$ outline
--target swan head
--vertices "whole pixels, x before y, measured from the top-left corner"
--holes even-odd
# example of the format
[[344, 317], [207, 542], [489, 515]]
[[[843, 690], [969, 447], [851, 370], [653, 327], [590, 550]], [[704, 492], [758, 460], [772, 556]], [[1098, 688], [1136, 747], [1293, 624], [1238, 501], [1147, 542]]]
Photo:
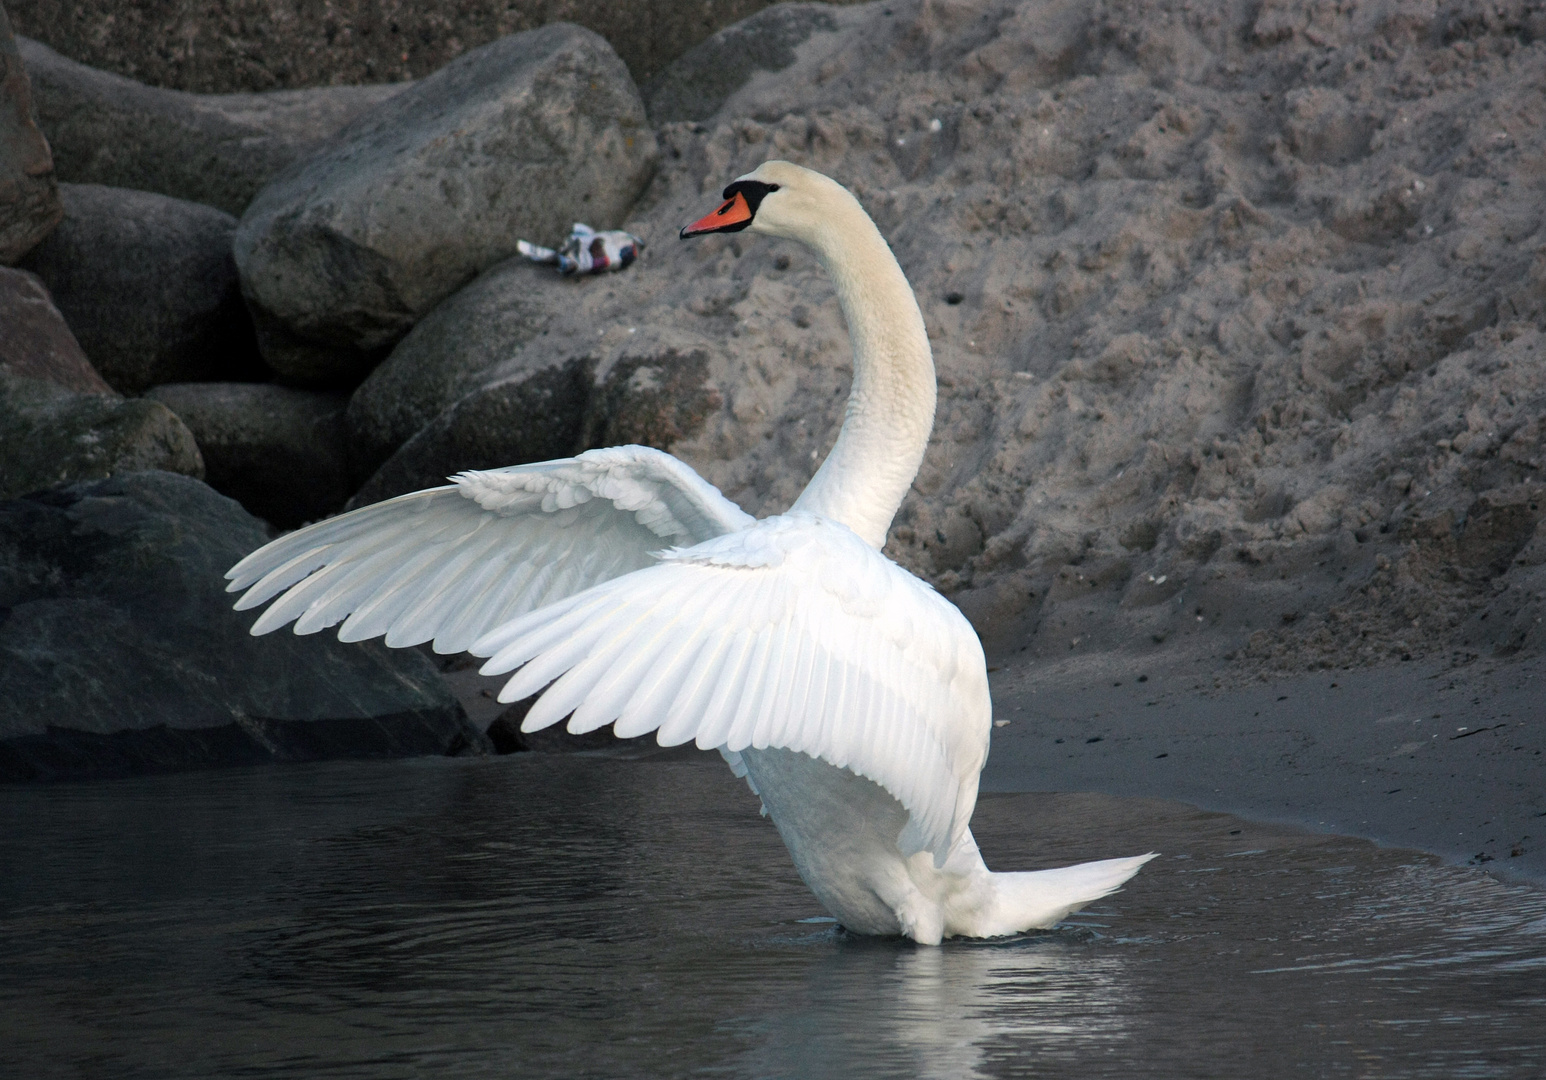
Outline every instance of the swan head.
[[719, 208], [680, 231], [681, 239], [712, 233], [745, 231], [798, 241], [821, 251], [838, 221], [856, 211], [864, 215], [855, 198], [843, 186], [821, 174], [786, 161], [772, 160], [731, 182], [722, 193], [723, 202]]

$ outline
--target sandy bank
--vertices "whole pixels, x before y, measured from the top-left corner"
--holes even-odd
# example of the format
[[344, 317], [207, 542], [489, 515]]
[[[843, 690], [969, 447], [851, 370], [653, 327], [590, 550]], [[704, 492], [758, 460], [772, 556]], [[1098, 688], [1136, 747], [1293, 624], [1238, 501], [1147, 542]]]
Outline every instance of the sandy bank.
[[1546, 666], [1541, 658], [1450, 667], [1414, 662], [1354, 671], [1331, 670], [1234, 686], [1214, 686], [1216, 661], [1168, 657], [1158, 663], [1106, 656], [1058, 664], [1008, 664], [993, 674], [996, 718], [1009, 723], [995, 730], [984, 791], [1085, 791], [1175, 799], [1256, 819], [1291, 823], [1434, 852], [1454, 861], [1482, 865], [1491, 872], [1546, 882]]

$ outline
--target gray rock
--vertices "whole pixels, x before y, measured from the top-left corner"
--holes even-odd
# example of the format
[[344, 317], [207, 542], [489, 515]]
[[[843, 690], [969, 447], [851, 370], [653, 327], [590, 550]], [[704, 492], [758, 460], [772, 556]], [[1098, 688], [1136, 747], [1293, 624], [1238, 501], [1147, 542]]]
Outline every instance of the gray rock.
[[636, 444], [669, 451], [673, 445], [698, 433], [708, 417], [724, 404], [709, 375], [710, 355], [708, 344], [678, 331], [663, 332], [650, 327], [598, 367], [589, 398], [581, 438], [581, 449]]
[[796, 49], [816, 33], [837, 31], [840, 26], [832, 5], [816, 3], [776, 4], [721, 30], [689, 50], [648, 81], [642, 89], [652, 123], [705, 120], [714, 115], [726, 100], [757, 72], [779, 72], [796, 61]]
[[261, 359], [274, 371], [282, 373], [287, 382], [319, 388], [346, 390], [356, 387], [388, 355], [386, 349], [368, 351], [346, 346], [321, 344], [301, 337], [277, 319], [258, 308], [248, 307]]
[[186, 383], [157, 386], [145, 396], [169, 407], [192, 431], [204, 458], [207, 482], [218, 491], [240, 502], [248, 511], [282, 528], [293, 528], [339, 510], [353, 489], [346, 448], [344, 396], [255, 383]]
[[29, 82], [4, 8], [0, 6], [0, 264], [12, 264], [50, 231], [62, 215], [49, 145], [34, 121]]
[[446, 477], [465, 469], [493, 468], [566, 456], [584, 448], [578, 443], [585, 424], [593, 366], [585, 359], [574, 359], [560, 365], [534, 365], [531, 370], [509, 376], [466, 395], [435, 418], [389, 458], [350, 500], [350, 507], [361, 506], [404, 493], [445, 483]]
[[117, 395], [93, 367], [41, 281], [33, 273], [0, 267], [0, 370], [11, 375], [47, 381], [79, 393]]
[[160, 469], [202, 477], [203, 465], [194, 437], [170, 410], [157, 402], [72, 392], [47, 381], [0, 373], [0, 498], [9, 498], [62, 484], [107, 477], [127, 470]]
[[604, 228], [618, 224], [653, 173], [658, 152], [639, 97], [623, 65], [602, 38], [571, 24], [556, 24], [512, 36], [465, 55], [350, 125], [331, 148], [287, 170], [258, 195], [244, 215], [236, 237], [236, 256], [248, 302], [310, 341], [368, 351], [392, 345], [439, 302], [486, 268], [515, 254], [516, 239], [558, 237], [577, 219]]
[[350, 500], [353, 507], [445, 482], [445, 477], [465, 469], [493, 468], [566, 456], [595, 447], [637, 443], [669, 451], [675, 443], [699, 433], [708, 417], [723, 405], [709, 374], [710, 346], [703, 338], [678, 328], [632, 327], [585, 353], [540, 338], [494, 370], [483, 385], [454, 403], [401, 446]]
[[525, 345], [543, 334], [567, 303], [596, 282], [559, 276], [550, 268], [516, 258], [497, 265], [442, 302], [417, 325], [353, 393], [347, 413], [351, 450], [366, 475], [381, 465], [395, 450], [466, 394], [478, 388], [492, 368], [516, 356]]
[[250, 321], [242, 302], [230, 246], [236, 219], [215, 208], [148, 192], [103, 186], [65, 184], [61, 188], [66, 215], [58, 227], [26, 257], [22, 265], [42, 278], [94, 366], [111, 385], [128, 394], [164, 382], [265, 377]]
[[69, 60], [39, 42], [18, 37], [17, 44], [30, 76], [38, 123], [51, 145], [57, 174], [62, 180], [143, 189], [202, 203], [239, 215], [254, 195], [275, 173], [312, 151], [351, 120], [402, 90], [402, 84], [349, 87], [343, 86], [253, 94], [195, 94], [152, 87]]
[[162, 472], [133, 474], [0, 504], [0, 745], [0, 780], [75, 778], [282, 760], [439, 754], [484, 745], [428, 659], [414, 650], [390, 651], [376, 642], [346, 646], [330, 634], [249, 636], [252, 613], [233, 612], [222, 574], [236, 560], [268, 539], [263, 524], [198, 481]]

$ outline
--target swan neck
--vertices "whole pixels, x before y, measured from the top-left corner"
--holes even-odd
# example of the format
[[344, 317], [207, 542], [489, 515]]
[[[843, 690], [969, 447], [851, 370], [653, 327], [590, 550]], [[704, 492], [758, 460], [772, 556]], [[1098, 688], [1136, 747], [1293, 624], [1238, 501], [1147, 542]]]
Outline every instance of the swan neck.
[[855, 200], [849, 214], [835, 215], [813, 247], [834, 283], [854, 349], [854, 377], [842, 427], [832, 450], [793, 508], [816, 513], [847, 525], [878, 550], [884, 545], [887, 531], [921, 464], [932, 430], [936, 400], [935, 372], [925, 326], [913, 292], [884, 238]]

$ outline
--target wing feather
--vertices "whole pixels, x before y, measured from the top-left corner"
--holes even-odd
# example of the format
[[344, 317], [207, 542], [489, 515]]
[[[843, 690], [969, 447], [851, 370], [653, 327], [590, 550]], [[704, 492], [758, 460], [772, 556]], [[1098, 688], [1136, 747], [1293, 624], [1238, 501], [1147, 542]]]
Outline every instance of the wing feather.
[[[400, 614], [420, 597], [416, 580], [447, 554], [445, 544], [416, 551], [406, 560], [395, 563], [385, 580], [377, 584], [369, 596], [358, 602], [339, 628], [338, 636], [341, 641], [352, 642], [362, 641], [388, 633]], [[387, 552], [377, 557], [384, 557], [396, 553]]]
[[[326, 551], [344, 542], [376, 533], [396, 522], [411, 519], [421, 504], [451, 489], [443, 486], [403, 496], [344, 515], [319, 522], [250, 553], [227, 572], [229, 592], [252, 590], [258, 597], [252, 604], [262, 603], [307, 575], [311, 569], [295, 569], [295, 555], [305, 549]], [[295, 543], [292, 538], [304, 536], [305, 545]]]
[[[246, 594], [239, 598], [234, 606], [236, 610], [247, 610], [263, 603], [327, 563], [330, 545], [323, 543], [305, 548], [287, 562], [283, 563], [269, 571], [254, 582]], [[239, 582], [234, 581], [227, 587], [227, 591], [236, 591]]]
[[656, 669], [640, 686], [635, 696], [626, 703], [614, 725], [614, 732], [618, 738], [632, 738], [659, 729], [661, 738], [665, 737], [664, 719], [672, 701], [682, 693], [688, 677], [700, 655], [709, 645], [709, 635], [698, 632], [685, 635], [674, 653], [662, 658]]
[[428, 580], [424, 581], [414, 602], [394, 622], [383, 641], [390, 647], [405, 647], [440, 638], [464, 605], [474, 594], [480, 567], [496, 558], [500, 538], [496, 530], [486, 530], [463, 545], [452, 546], [444, 558], [428, 572]]
[[633, 446], [590, 451], [573, 458], [458, 475], [453, 484], [405, 495], [320, 522], [282, 537], [248, 555], [227, 572], [229, 591], [242, 593], [234, 605], [243, 611], [273, 602], [255, 621], [251, 632], [262, 635], [293, 621], [298, 634], [339, 625], [344, 641], [385, 635], [394, 647], [433, 641], [437, 652], [460, 652], [488, 631], [524, 613], [655, 563], [656, 553], [675, 544], [695, 544], [748, 527], [754, 521], [681, 462], [659, 451]]
[[[523, 723], [523, 730], [538, 730], [577, 710], [596, 690], [603, 676], [627, 664], [633, 657], [640, 637], [634, 632], [641, 629], [649, 609], [643, 605], [622, 607], [617, 613], [619, 618], [596, 618], [603, 630], [586, 656], [559, 678], [530, 711]], [[572, 719], [569, 726], [571, 733], [580, 734], [601, 726], [613, 718], [609, 717], [589, 728], [577, 727], [578, 718]], [[577, 621], [571, 612], [568, 621], [572, 625]]]
[[751, 629], [737, 629], [729, 648], [723, 658], [720, 670], [712, 675], [713, 686], [701, 717], [695, 718], [698, 725], [696, 742], [700, 749], [712, 749], [725, 745], [734, 752], [739, 749], [729, 745], [734, 711], [741, 696], [750, 672], [750, 664], [759, 644], [759, 632]]
[[447, 606], [434, 638], [436, 651], [444, 653], [462, 652], [489, 626], [499, 626], [488, 609], [492, 606], [503, 606], [502, 595], [520, 596], [522, 576], [530, 573], [530, 564], [522, 559], [527, 545], [522, 539], [512, 543], [504, 542], [501, 529], [489, 530], [492, 547], [485, 557], [470, 564], [453, 590], [448, 590]]
[[[549, 646], [577, 634], [583, 624], [577, 620], [606, 608], [606, 596], [597, 589], [517, 617], [488, 633], [476, 643], [483, 647], [478, 655], [488, 655], [491, 659], [479, 670], [484, 674], [498, 674], [524, 664]], [[607, 629], [602, 621], [598, 618], [590, 624], [598, 635]]]
[[583, 700], [589, 688], [588, 675], [583, 661], [552, 683], [527, 713], [520, 728], [525, 732], [535, 732], [550, 726], [570, 715]]
[[791, 513], [698, 545], [665, 553], [660, 563], [602, 584], [561, 603], [555, 616], [543, 611], [523, 616], [474, 643], [473, 652], [491, 656], [485, 674], [516, 671], [505, 691], [529, 693], [556, 678], [526, 717], [527, 730], [571, 715], [570, 731], [591, 730], [614, 720], [617, 734], [631, 736], [655, 730], [662, 746], [694, 740], [704, 749], [720, 749], [731, 762], [745, 748], [773, 746], [810, 754], [874, 780], [900, 799], [910, 816], [897, 841], [906, 852], [929, 850], [940, 863], [969, 822], [991, 726], [985, 669], [976, 637], [960, 612], [842, 526], [807, 514]]
[[575, 733], [582, 733], [598, 729], [615, 721], [640, 688], [653, 666], [667, 649], [680, 644], [671, 624], [661, 620], [660, 624], [646, 631], [624, 651], [620, 658], [610, 663], [588, 692], [584, 701], [576, 710], [568, 728]]
[[737, 698], [730, 703], [732, 710], [724, 743], [733, 751], [741, 751], [751, 745], [756, 720], [765, 706], [764, 695], [774, 650], [775, 626], [764, 625], [756, 632], [755, 645], [746, 664], [745, 678], [737, 693]]
[[676, 746], [696, 739], [710, 700], [717, 685], [716, 680], [724, 666], [725, 656], [733, 640], [723, 633], [713, 633], [683, 682], [681, 691], [668, 710], [657, 734], [657, 742], [664, 747]]
[[830, 651], [823, 649], [811, 642], [808, 649], [812, 657], [811, 674], [803, 707], [797, 711], [789, 740], [792, 744], [813, 745], [816, 735], [815, 729], [823, 715], [835, 714], [830, 705], [830, 679], [833, 662]]
[[337, 601], [352, 594], [367, 596], [378, 586], [375, 579], [396, 564], [391, 550], [372, 546], [354, 560], [333, 563], [290, 588], [267, 609], [254, 625], [252, 632], [256, 635], [265, 633], [299, 617], [308, 616], [306, 634], [334, 625], [346, 618], [349, 608]]
[[[605, 627], [597, 625], [562, 638], [562, 644], [522, 667], [518, 675], [509, 681], [497, 697], [500, 702], [507, 703], [522, 700], [536, 693], [570, 668], [589, 656], [597, 641], [605, 631]], [[566, 628], [566, 624], [558, 623], [555, 628], [560, 631]]]
[[744, 731], [749, 745], [755, 748], [768, 747], [772, 728], [777, 722], [782, 696], [787, 689], [785, 668], [791, 652], [788, 623], [780, 623], [768, 628], [766, 654], [759, 668], [759, 680], [755, 690], [749, 688], [738, 710], [735, 726]]

